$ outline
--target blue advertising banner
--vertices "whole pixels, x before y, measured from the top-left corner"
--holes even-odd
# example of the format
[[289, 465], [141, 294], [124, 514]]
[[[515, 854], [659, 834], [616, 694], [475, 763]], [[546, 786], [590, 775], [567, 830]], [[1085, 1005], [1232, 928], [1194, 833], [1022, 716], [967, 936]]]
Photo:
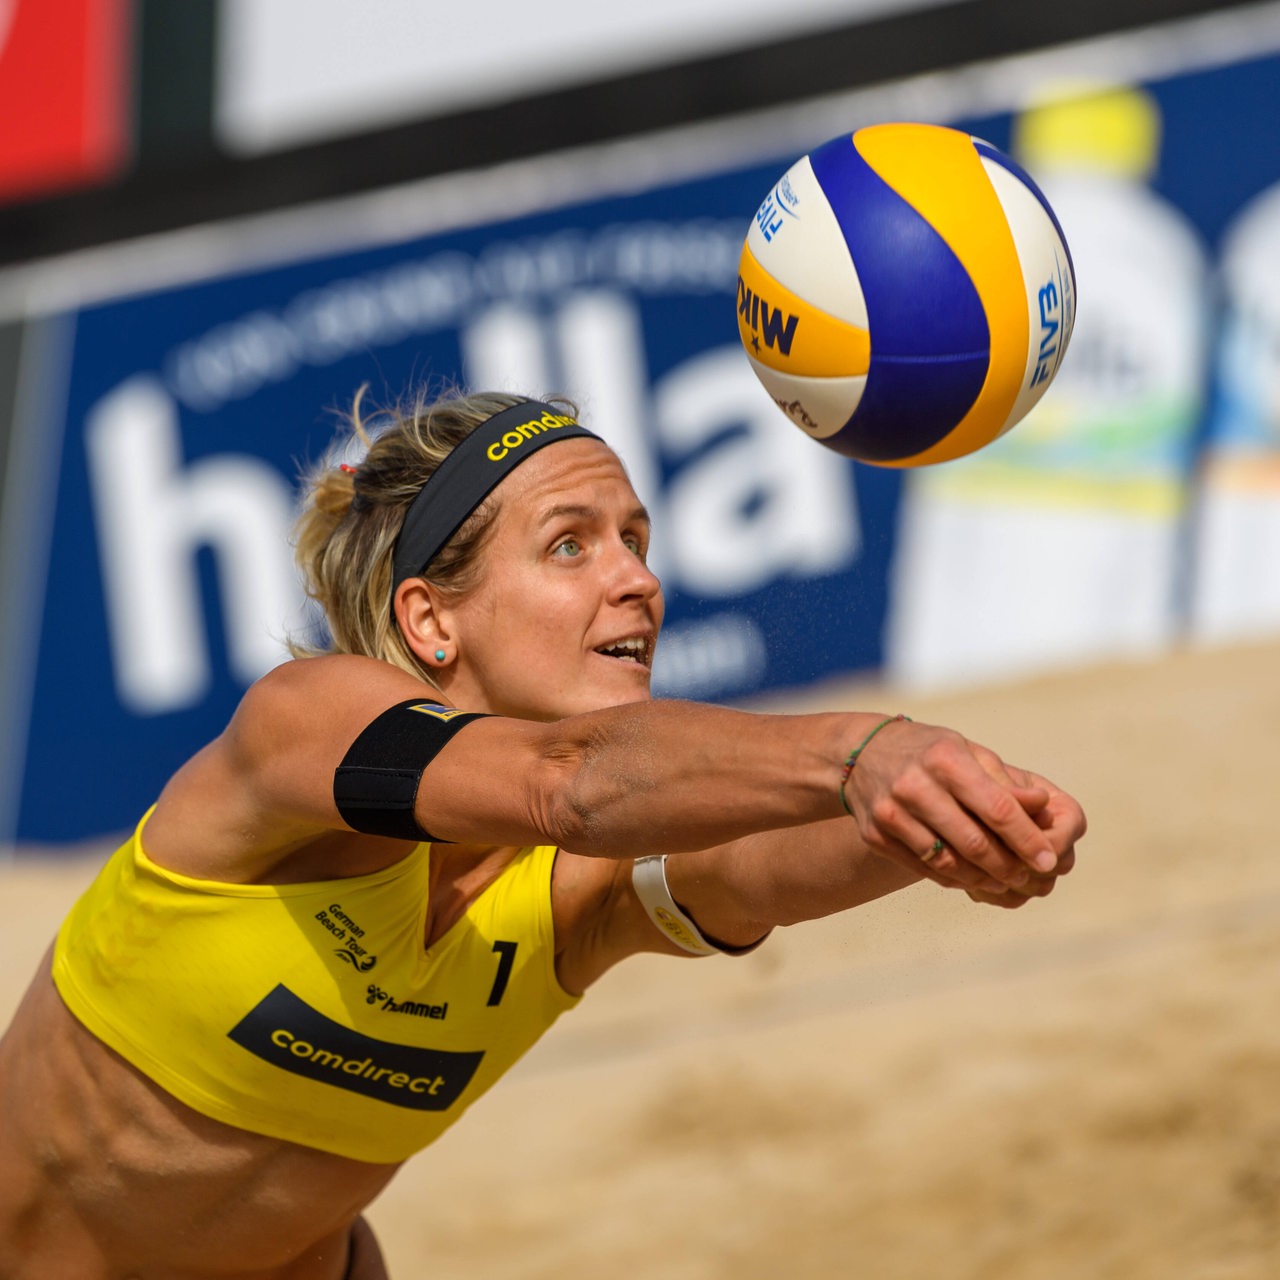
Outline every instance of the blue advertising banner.
[[734, 309], [737, 261], [748, 220], [779, 170], [771, 166], [422, 240], [161, 291], [87, 308], [75, 317], [62, 454], [17, 826], [21, 842], [62, 842], [130, 826], [183, 758], [221, 730], [245, 686], [284, 657], [285, 632], [307, 624], [289, 545], [299, 467], [331, 445], [340, 411], [362, 384], [382, 403], [423, 382], [569, 394], [622, 455], [655, 519], [655, 564], [666, 588], [667, 618], [655, 676], [661, 693], [721, 700], [879, 664], [898, 476], [855, 467], [802, 437], [761, 392], [739, 348]]

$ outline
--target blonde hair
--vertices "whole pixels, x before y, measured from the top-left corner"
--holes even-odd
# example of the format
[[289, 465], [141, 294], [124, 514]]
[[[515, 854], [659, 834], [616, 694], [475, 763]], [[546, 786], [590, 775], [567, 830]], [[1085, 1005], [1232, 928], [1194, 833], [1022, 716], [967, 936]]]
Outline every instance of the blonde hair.
[[[399, 630], [392, 603], [393, 552], [409, 505], [447, 455], [476, 428], [506, 408], [526, 401], [529, 397], [493, 392], [466, 394], [454, 391], [432, 400], [423, 389], [406, 402], [366, 414], [362, 407], [366, 388], [360, 388], [345, 419], [350, 433], [366, 450], [357, 469], [328, 458], [304, 476], [304, 508], [294, 528], [295, 554], [308, 596], [320, 606], [328, 626], [328, 643], [289, 642], [295, 658], [345, 652], [382, 659], [434, 685], [433, 673], [419, 661]], [[485, 498], [421, 575], [448, 596], [460, 597], [475, 587], [481, 572], [480, 556], [499, 508], [497, 493]], [[559, 398], [551, 400], [576, 417], [576, 407]]]

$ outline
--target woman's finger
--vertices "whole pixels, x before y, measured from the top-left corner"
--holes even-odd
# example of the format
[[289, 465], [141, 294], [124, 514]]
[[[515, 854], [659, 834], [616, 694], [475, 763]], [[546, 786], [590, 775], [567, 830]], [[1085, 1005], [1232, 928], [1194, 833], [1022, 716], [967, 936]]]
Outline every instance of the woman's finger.
[[[871, 815], [880, 830], [911, 851], [934, 872], [945, 875], [967, 888], [977, 886], [979, 875], [992, 879], [1000, 886], [1016, 886], [1024, 883], [1030, 873], [1022, 860], [993, 833], [960, 806], [952, 794], [925, 773], [904, 775], [895, 785], [895, 795], [883, 797], [872, 805]], [[1038, 832], [1036, 825], [1024, 814], [1025, 822]]]

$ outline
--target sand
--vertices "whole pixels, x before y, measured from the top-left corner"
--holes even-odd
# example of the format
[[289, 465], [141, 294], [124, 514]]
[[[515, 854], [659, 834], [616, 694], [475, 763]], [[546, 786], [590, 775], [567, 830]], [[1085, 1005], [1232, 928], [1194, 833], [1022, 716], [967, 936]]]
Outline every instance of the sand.
[[[610, 975], [451, 1134], [409, 1163], [370, 1213], [396, 1280], [537, 1280], [574, 1274], [645, 1280], [865, 1277], [881, 1280], [1267, 1280], [1280, 1274], [1280, 807], [1280, 645], [1264, 644], [1055, 675], [1027, 683], [908, 700], [880, 688], [827, 689], [825, 703], [897, 710], [956, 727], [1075, 791], [1092, 822], [1076, 870], [1049, 899], [1006, 913], [925, 884], [843, 916], [778, 932], [764, 949], [742, 960], [636, 959]], [[52, 864], [21, 861], [0, 870], [0, 1019], [7, 1019], [63, 911], [93, 871], [97, 849]]]

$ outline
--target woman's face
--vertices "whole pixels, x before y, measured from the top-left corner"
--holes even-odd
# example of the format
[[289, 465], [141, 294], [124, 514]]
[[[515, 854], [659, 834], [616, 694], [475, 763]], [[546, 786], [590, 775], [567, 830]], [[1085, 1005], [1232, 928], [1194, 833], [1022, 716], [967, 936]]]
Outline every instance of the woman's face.
[[664, 611], [660, 583], [647, 567], [650, 521], [615, 454], [602, 442], [578, 438], [543, 448], [509, 475], [496, 493], [501, 507], [484, 550], [480, 583], [468, 596], [439, 610], [455, 655], [440, 684], [455, 705], [528, 718], [547, 720], [648, 698], [654, 647]]

